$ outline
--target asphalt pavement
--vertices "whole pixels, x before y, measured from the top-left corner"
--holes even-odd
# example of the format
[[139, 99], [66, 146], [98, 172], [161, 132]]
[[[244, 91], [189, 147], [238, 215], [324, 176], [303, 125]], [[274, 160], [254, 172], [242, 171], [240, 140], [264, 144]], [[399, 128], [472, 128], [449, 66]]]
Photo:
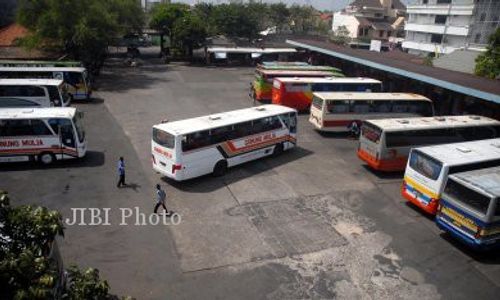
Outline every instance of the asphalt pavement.
[[[110, 226], [68, 226], [61, 248], [65, 263], [97, 267], [109, 282], [114, 293], [144, 299], [206, 299], [235, 298], [301, 299], [305, 298], [372, 299], [496, 299], [500, 293], [500, 257], [492, 255], [485, 256], [473, 253], [443, 235], [429, 218], [407, 204], [398, 193], [403, 174], [385, 175], [369, 171], [355, 155], [357, 142], [341, 134], [322, 135], [312, 129], [305, 114], [299, 117], [298, 147], [275, 158], [267, 158], [230, 169], [222, 179], [208, 176], [180, 183], [171, 182], [152, 171], [150, 159], [150, 127], [164, 119], [175, 120], [252, 106], [248, 93], [248, 86], [253, 77], [253, 69], [246, 67], [208, 67], [182, 63], [160, 64], [154, 48], [144, 50], [138, 67], [126, 67], [121, 57], [110, 58], [97, 80], [98, 89], [92, 102], [75, 104], [86, 113], [85, 125], [89, 142], [89, 153], [83, 161], [62, 162], [48, 169], [29, 164], [0, 166], [0, 189], [8, 190], [15, 204], [37, 203], [63, 212], [65, 218], [72, 215], [72, 208], [110, 208]], [[154, 186], [158, 182], [167, 191], [167, 206], [181, 216], [180, 224], [135, 226], [135, 215], [127, 219], [127, 225], [120, 225], [122, 209], [132, 209], [149, 215], [154, 205]], [[116, 189], [116, 164], [119, 156], [125, 156], [128, 188]]]

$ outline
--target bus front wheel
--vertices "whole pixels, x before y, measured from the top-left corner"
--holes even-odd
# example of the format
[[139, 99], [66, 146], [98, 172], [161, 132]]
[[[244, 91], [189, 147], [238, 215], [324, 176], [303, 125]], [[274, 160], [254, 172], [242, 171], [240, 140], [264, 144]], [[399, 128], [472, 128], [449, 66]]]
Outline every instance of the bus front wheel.
[[43, 152], [45, 153], [41, 153], [38, 158], [39, 162], [44, 165], [48, 165], [52, 164], [55, 160], [55, 158], [53, 154], [48, 152]]
[[223, 160], [222, 160], [218, 162], [217, 162], [214, 167], [213, 174], [214, 176], [218, 177], [222, 176], [226, 173], [227, 169], [227, 161]]

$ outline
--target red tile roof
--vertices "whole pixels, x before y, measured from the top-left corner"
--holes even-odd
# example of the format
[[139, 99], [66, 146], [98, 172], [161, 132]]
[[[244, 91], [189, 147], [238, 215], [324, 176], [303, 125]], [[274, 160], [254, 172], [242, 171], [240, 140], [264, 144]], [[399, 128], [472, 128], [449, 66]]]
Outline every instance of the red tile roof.
[[16, 40], [18, 39], [26, 36], [28, 32], [28, 30], [24, 27], [18, 24], [12, 24], [10, 25], [0, 29], [0, 47], [5, 47], [14, 46]]

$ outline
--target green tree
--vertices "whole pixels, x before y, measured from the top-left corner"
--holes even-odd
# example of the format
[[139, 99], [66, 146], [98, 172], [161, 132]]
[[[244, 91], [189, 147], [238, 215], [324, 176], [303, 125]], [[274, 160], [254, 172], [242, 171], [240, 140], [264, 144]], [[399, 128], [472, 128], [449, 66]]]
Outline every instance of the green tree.
[[196, 47], [201, 47], [207, 35], [204, 25], [202, 21], [198, 16], [191, 13], [188, 13], [183, 17], [176, 20], [173, 25], [173, 34], [174, 40], [178, 42], [182, 48], [186, 51], [189, 56], [193, 56], [193, 49]]
[[213, 16], [216, 27], [217, 25], [218, 33], [226, 35], [230, 37], [242, 37], [246, 38], [250, 41], [257, 36], [258, 32], [260, 31], [258, 21], [254, 14], [250, 14], [246, 11], [246, 7], [244, 4], [236, 3], [232, 3], [228, 4], [223, 4], [216, 6]]
[[173, 31], [173, 27], [176, 21], [185, 17], [188, 13], [190, 8], [189, 5], [180, 3], [163, 3], [165, 4], [160, 4], [154, 7], [152, 11], [150, 16], [150, 20], [149, 24], [151, 28], [158, 30], [160, 33], [160, 42], [161, 52], [164, 53], [164, 36], [168, 35], [170, 39], [170, 43], [174, 43]]
[[138, 1], [132, 0], [35, 0], [20, 0], [18, 6], [17, 21], [30, 30], [32, 34], [23, 41], [24, 45], [30, 47], [40, 47], [51, 48], [65, 52], [71, 55], [74, 59], [81, 60], [90, 71], [98, 70], [102, 63], [108, 46], [115, 37], [141, 29], [144, 16]]
[[290, 12], [288, 8], [285, 3], [279, 2], [281, 3], [277, 3], [271, 4], [269, 6], [269, 17], [271, 21], [276, 28], [278, 33], [282, 31], [288, 24], [289, 26], [290, 18]]
[[350, 36], [349, 35], [350, 33], [346, 26], [343, 25], [338, 27], [335, 31], [330, 34], [329, 39], [331, 42], [340, 45], [344, 45], [348, 44], [351, 40]]
[[12, 207], [6, 192], [0, 192], [0, 299], [16, 299], [21, 300], [44, 299], [53, 299], [58, 298], [79, 300], [84, 299], [111, 299], [115, 296], [109, 295], [109, 286], [107, 282], [99, 278], [99, 271], [91, 268], [81, 272], [75, 265], [69, 269], [69, 282], [63, 291], [64, 285], [58, 285], [62, 279], [60, 256], [54, 255], [56, 246], [55, 237], [63, 235], [63, 227], [62, 218], [59, 212], [49, 210], [45, 208], [31, 205]]
[[480, 55], [476, 58], [475, 73], [477, 75], [493, 79], [500, 77], [500, 27], [489, 38], [489, 43], [486, 52]]
[[214, 13], [214, 5], [210, 3], [204, 2], [200, 2], [195, 5], [192, 10], [193, 14], [197, 16], [203, 23], [203, 25], [208, 36], [212, 36], [216, 34], [217, 34], [217, 29], [213, 19]]
[[315, 28], [315, 9], [311, 6], [306, 6], [292, 5], [289, 10], [290, 10], [290, 16], [291, 28], [294, 33], [307, 33]]

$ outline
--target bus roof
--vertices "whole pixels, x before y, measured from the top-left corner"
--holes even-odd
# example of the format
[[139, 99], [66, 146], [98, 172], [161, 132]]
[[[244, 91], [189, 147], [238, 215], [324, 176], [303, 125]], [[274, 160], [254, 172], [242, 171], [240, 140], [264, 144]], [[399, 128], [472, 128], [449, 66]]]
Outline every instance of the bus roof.
[[427, 101], [432, 102], [431, 100], [424, 96], [412, 93], [391, 93], [359, 92], [316, 92], [312, 95], [314, 95], [321, 99], [326, 100], [409, 100], [407, 101], [416, 100]]
[[451, 128], [472, 126], [491, 125], [500, 125], [500, 121], [495, 120], [484, 116], [468, 115], [461, 116], [450, 116], [428, 117], [397, 118], [389, 119], [377, 119], [364, 121], [374, 125], [385, 131], [391, 131], [408, 130], [421, 129], [444, 128], [453, 127]]
[[14, 79], [8, 78], [10, 79], [0, 79], [0, 85], [32, 85], [53, 86], [58, 86], [64, 83], [64, 81], [60, 79], [44, 79], [22, 78], [18, 78]]
[[42, 65], [47, 64], [66, 65], [77, 65], [81, 66], [83, 64], [79, 61], [74, 61], [58, 60], [54, 61], [46, 60], [8, 60], [0, 59], [0, 65], [5, 64], [10, 64], [17, 65], [15, 64], [22, 65], [24, 64], [29, 65]]
[[261, 73], [263, 75], [272, 76], [287, 75], [300, 77], [301, 76], [315, 76], [319, 77], [324, 76], [343, 76], [343, 74], [341, 73], [329, 71], [309, 70], [271, 70], [257, 69], [257, 72]]
[[454, 174], [450, 175], [450, 179], [458, 179], [458, 180], [471, 185], [495, 197], [500, 197], [500, 167], [491, 167], [493, 168], [488, 168], [469, 171]]
[[278, 77], [274, 79], [286, 83], [365, 83], [382, 84], [382, 82], [371, 78], [355, 77]]
[[500, 138], [491, 139], [456, 143], [436, 145], [432, 146], [418, 147], [414, 149], [435, 159], [443, 163], [443, 164], [455, 166], [478, 161], [486, 161], [496, 159], [500, 159]]
[[276, 115], [284, 113], [294, 112], [297, 111], [291, 108], [279, 105], [265, 105], [220, 113], [199, 117], [176, 121], [159, 124], [153, 127], [166, 131], [175, 135], [180, 135], [224, 126], [249, 121], [263, 117]]
[[309, 66], [311, 65], [305, 62], [295, 61], [291, 62], [273, 61], [265, 61], [257, 65], [258, 67], [263, 66], [304, 66]]
[[341, 72], [341, 70], [337, 68], [329, 66], [324, 66], [304, 65], [262, 65], [257, 68], [268, 70], [309, 70], [326, 71]]
[[49, 108], [12, 108], [0, 109], [0, 119], [16, 119], [39, 118], [55, 118], [59, 117], [68, 118], [73, 118], [76, 113], [76, 108], [72, 107], [51, 107]]
[[27, 72], [31, 71], [38, 72], [78, 72], [80, 73], [85, 71], [85, 67], [0, 67], [0, 72]]

